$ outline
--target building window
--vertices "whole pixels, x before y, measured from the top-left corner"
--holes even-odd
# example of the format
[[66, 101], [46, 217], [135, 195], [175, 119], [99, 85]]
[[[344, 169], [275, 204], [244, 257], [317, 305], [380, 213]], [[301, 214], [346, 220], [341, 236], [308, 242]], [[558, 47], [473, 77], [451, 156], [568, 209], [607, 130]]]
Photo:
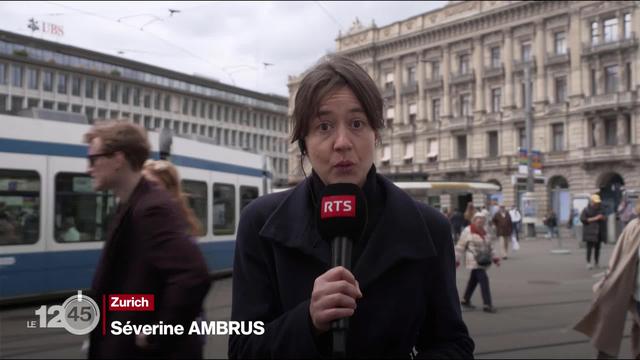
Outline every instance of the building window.
[[500, 47], [492, 47], [490, 50], [490, 66], [495, 69], [500, 67]]
[[488, 155], [490, 158], [494, 158], [498, 156], [498, 132], [496, 131], [491, 131], [489, 132], [488, 133], [488, 145], [487, 143], [488, 151]]
[[128, 105], [130, 102], [130, 96], [131, 88], [128, 86], [123, 86], [122, 91], [122, 103]]
[[611, 65], [613, 66], [608, 66], [604, 68], [605, 72], [605, 93], [609, 94], [617, 92], [618, 84], [618, 65]]
[[466, 159], [467, 157], [467, 140], [466, 135], [458, 135], [460, 136], [456, 136], [456, 139], [457, 159]]
[[88, 98], [93, 98], [94, 94], [94, 86], [95, 80], [90, 78], [86, 78], [88, 79], [85, 79], [85, 97]]
[[632, 90], [632, 72], [631, 63], [627, 62], [625, 65], [625, 82], [627, 92]]
[[58, 73], [57, 79], [58, 79], [57, 85], [57, 89], [58, 93], [65, 94], [67, 93], [67, 75]]
[[590, 74], [590, 84], [591, 96], [593, 96], [597, 95], [597, 86], [596, 69], [591, 69]]
[[40, 99], [34, 98], [29, 98], [28, 101], [27, 108], [37, 108], [39, 107]]
[[110, 98], [111, 102], [118, 102], [119, 88], [118, 84], [112, 83], [111, 86], [110, 93]]
[[434, 61], [430, 64], [432, 64], [431, 74], [431, 78], [432, 80], [436, 80], [441, 78], [440, 69], [440, 62], [438, 61]]
[[193, 99], [192, 98], [191, 105], [191, 115], [195, 117], [196, 116], [197, 116], [198, 103], [197, 100]]
[[608, 119], [604, 121], [605, 123], [605, 145], [609, 145], [609, 146], [618, 144], [617, 143], [617, 119], [613, 118], [615, 119]]
[[38, 89], [38, 70], [33, 68], [28, 68], [27, 70], [28, 88], [31, 89]]
[[526, 128], [524, 127], [519, 127], [517, 128], [518, 140], [518, 148], [526, 148]]
[[[212, 103], [209, 103], [208, 108], [208, 117], [209, 119], [213, 119], [214, 107]], [[253, 117], [254, 121], [254, 127], [255, 125], [255, 112]], [[167, 111], [169, 110], [167, 109], [166, 109]]]
[[438, 140], [434, 138], [428, 140], [428, 149], [427, 158], [428, 162], [432, 163], [437, 161], [439, 149], [438, 146]]
[[86, 107], [85, 110], [85, 114], [89, 123], [89, 124], [93, 124], [94, 120], [94, 118], [95, 108], [91, 107]]
[[72, 112], [77, 113], [81, 113], [82, 111], [82, 106], [80, 105], [72, 105]]
[[599, 25], [597, 21], [592, 21], [591, 24], [591, 44], [593, 45], [597, 45], [599, 42]]
[[501, 88], [495, 88], [491, 90], [491, 97], [492, 101], [491, 106], [492, 113], [499, 113], [501, 110]]
[[393, 122], [395, 115], [395, 111], [394, 107], [391, 107], [391, 106], [387, 108], [386, 115], [386, 126], [387, 128], [391, 128], [393, 124]]
[[553, 137], [552, 151], [563, 151], [564, 149], [563, 142], [564, 144], [563, 138], [564, 140], [564, 125], [562, 124], [553, 124], [552, 127], [552, 139]]
[[66, 103], [58, 103], [57, 106], [57, 110], [60, 111], [68, 111], [68, 104]]
[[624, 16], [624, 38], [627, 39], [631, 38], [631, 14], [629, 13], [625, 13]]
[[12, 85], [15, 87], [22, 87], [23, 75], [23, 67], [20, 65], [12, 64], [11, 69], [12, 67]]
[[469, 94], [465, 94], [460, 96], [460, 115], [463, 116], [471, 116], [471, 98]]
[[43, 103], [42, 107], [46, 109], [54, 109], [54, 102], [52, 101], [43, 101]]
[[566, 54], [567, 50], [566, 43], [566, 33], [563, 31], [554, 34], [554, 44], [555, 54]]
[[52, 92], [53, 90], [53, 80], [54, 76], [53, 72], [49, 71], [44, 71], [43, 74], [43, 90], [45, 91]]
[[409, 112], [408, 123], [411, 124], [415, 124], [417, 115], [417, 104], [413, 103], [414, 104], [409, 104]]
[[189, 99], [185, 98], [183, 98], [183, 103], [182, 112], [184, 115], [188, 115], [189, 103]]
[[435, 121], [440, 121], [441, 109], [440, 99], [433, 99], [432, 102], [432, 120]]
[[155, 94], [154, 105], [154, 109], [159, 110], [160, 110], [161, 106], [161, 102], [162, 96], [159, 92]]
[[407, 69], [407, 83], [408, 85], [412, 85], [416, 83], [416, 67], [414, 66], [409, 66]]
[[566, 77], [559, 77], [555, 79], [555, 102], [558, 103], [562, 103], [566, 101], [566, 87], [567, 89], [566, 82]]
[[530, 42], [526, 42], [521, 45], [521, 58], [523, 62], [527, 62], [532, 60], [531, 53], [531, 44]]
[[169, 95], [165, 95], [164, 102], [164, 111], [165, 111], [169, 112], [171, 109], [171, 96]]
[[104, 81], [99, 81], [98, 84], [98, 99], [101, 100], [106, 100], [106, 95], [107, 83]]
[[466, 74], [470, 72], [469, 61], [470, 57], [469, 54], [464, 54], [459, 56], [459, 74]]
[[7, 82], [7, 65], [4, 63], [0, 63], [0, 85], [6, 84]]
[[609, 42], [613, 42], [618, 40], [618, 19], [614, 17], [614, 18], [605, 19], [603, 24], [604, 26], [604, 32], [603, 30], [604, 37], [604, 41], [605, 43]]
[[405, 154], [403, 158], [404, 164], [408, 164], [412, 163], [414, 155], [414, 143], [412, 142], [406, 142], [404, 145], [405, 150]]
[[133, 105], [136, 106], [140, 106], [141, 93], [141, 89], [136, 87], [134, 88], [133, 89]]
[[394, 76], [393, 72], [387, 72], [385, 75], [385, 89], [387, 89], [388, 90], [393, 88], [394, 80]]
[[151, 95], [149, 94], [144, 94], [143, 99], [143, 104], [145, 108], [150, 108], [151, 106]]

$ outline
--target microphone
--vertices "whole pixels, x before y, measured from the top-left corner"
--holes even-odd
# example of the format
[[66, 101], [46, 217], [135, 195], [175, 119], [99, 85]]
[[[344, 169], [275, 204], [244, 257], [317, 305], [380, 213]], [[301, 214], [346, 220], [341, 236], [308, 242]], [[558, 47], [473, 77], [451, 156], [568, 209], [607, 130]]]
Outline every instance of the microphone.
[[[318, 230], [322, 238], [331, 243], [332, 267], [342, 266], [351, 271], [351, 253], [353, 241], [358, 241], [365, 227], [367, 216], [367, 207], [365, 198], [361, 190], [357, 185], [348, 183], [328, 184], [321, 194], [320, 208], [318, 212]], [[349, 325], [348, 318], [333, 320], [331, 326], [333, 343], [332, 343], [333, 358], [346, 358], [346, 335]]]

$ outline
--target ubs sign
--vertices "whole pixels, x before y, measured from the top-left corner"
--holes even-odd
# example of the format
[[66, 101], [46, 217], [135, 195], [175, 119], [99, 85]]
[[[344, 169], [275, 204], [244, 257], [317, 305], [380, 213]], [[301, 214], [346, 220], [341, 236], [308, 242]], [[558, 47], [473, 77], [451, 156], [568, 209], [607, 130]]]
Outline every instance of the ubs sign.
[[64, 36], [64, 31], [63, 26], [47, 22], [42, 21], [38, 21], [31, 17], [27, 26], [34, 34], [36, 31], [57, 36]]

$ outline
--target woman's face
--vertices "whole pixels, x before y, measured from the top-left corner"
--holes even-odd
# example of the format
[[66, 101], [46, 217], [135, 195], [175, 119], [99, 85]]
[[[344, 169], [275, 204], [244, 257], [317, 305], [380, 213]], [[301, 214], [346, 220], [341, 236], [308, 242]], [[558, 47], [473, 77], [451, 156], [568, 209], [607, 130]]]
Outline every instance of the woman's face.
[[351, 89], [347, 86], [330, 91], [320, 103], [318, 114], [310, 123], [309, 131], [305, 139], [309, 160], [314, 170], [326, 185], [337, 183], [351, 183], [363, 186], [368, 172], [373, 164], [376, 134], [373, 130], [362, 106]]
[[485, 218], [483, 217], [477, 217], [473, 219], [473, 222], [476, 227], [484, 227], [485, 223]]

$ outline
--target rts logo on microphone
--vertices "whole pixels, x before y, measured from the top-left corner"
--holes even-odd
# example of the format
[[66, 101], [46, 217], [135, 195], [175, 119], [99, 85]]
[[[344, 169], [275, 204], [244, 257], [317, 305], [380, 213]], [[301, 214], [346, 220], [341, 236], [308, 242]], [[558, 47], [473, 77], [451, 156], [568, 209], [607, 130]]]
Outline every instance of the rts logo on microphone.
[[356, 212], [355, 208], [356, 202], [356, 197], [353, 195], [340, 195], [338, 196], [326, 196], [322, 198], [321, 205], [321, 219], [331, 218], [338, 217], [356, 217]]

